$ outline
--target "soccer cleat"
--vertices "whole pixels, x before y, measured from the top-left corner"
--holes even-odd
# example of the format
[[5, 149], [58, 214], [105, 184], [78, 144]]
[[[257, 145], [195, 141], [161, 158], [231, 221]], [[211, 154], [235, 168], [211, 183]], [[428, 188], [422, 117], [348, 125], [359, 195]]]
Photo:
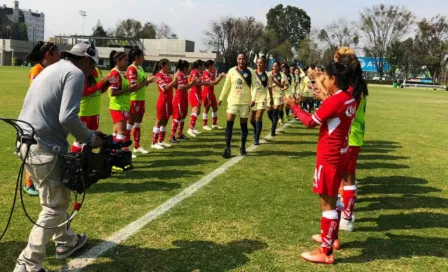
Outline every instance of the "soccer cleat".
[[178, 140], [174, 137], [170, 139], [170, 143], [174, 144], [178, 144], [181, 142], [177, 141]]
[[23, 191], [29, 195], [32, 196], [39, 196], [39, 192], [36, 189], [34, 185], [32, 185], [29, 187], [23, 186]]
[[231, 150], [228, 148], [227, 147], [224, 151], [223, 155], [221, 156], [224, 158], [230, 158], [231, 156]]
[[132, 159], [136, 159], [138, 157], [134, 154], [132, 154]]
[[153, 149], [156, 149], [161, 150], [165, 148], [158, 143], [155, 144], [151, 145], [152, 150]]
[[320, 247], [315, 250], [310, 252], [305, 252], [301, 254], [302, 258], [303, 258], [307, 261], [317, 263], [328, 264], [332, 264], [335, 262], [334, 255], [332, 254], [328, 256], [327, 255], [323, 253], [323, 251], [321, 247]]
[[122, 172], [125, 171], [121, 168], [116, 166], [112, 166], [112, 171], [115, 172]]
[[197, 136], [192, 129], [189, 129], [187, 132], [187, 134], [191, 137], [196, 138]]
[[208, 126], [203, 126], [203, 130], [211, 131], [213, 129]]
[[198, 131], [199, 130], [193, 129], [194, 134], [196, 134], [197, 135], [203, 133]]
[[171, 147], [171, 145], [165, 142], [159, 142], [159, 145], [165, 148], [167, 148]]
[[178, 137], [178, 139], [185, 140], [190, 140], [188, 137], [183, 134], [182, 135]]
[[346, 219], [343, 217], [342, 216], [339, 225], [339, 229], [342, 230], [350, 232], [352, 232], [354, 229], [353, 219]]
[[68, 246], [65, 244], [58, 244], [56, 248], [56, 259], [59, 260], [65, 259], [69, 257], [74, 253], [83, 247], [87, 242], [87, 236], [83, 234], [79, 235], [78, 233], [78, 239], [76, 244], [72, 246]]
[[[312, 238], [313, 241], [320, 244], [322, 243], [321, 235], [319, 234], [315, 234], [317, 235], [313, 235]], [[338, 239], [336, 239], [333, 244], [333, 249], [335, 250], [339, 250], [341, 246], [340, 240]]]
[[247, 152], [245, 147], [240, 147], [240, 155], [243, 156], [247, 154]]
[[224, 128], [217, 125], [213, 125], [212, 128], [213, 129], [218, 129], [219, 130]]
[[259, 146], [257, 145], [261, 145], [260, 144], [259, 140], [254, 140], [254, 145]]
[[140, 147], [136, 149], [135, 147], [133, 151], [135, 153], [147, 154], [150, 152], [146, 150], [142, 147]]

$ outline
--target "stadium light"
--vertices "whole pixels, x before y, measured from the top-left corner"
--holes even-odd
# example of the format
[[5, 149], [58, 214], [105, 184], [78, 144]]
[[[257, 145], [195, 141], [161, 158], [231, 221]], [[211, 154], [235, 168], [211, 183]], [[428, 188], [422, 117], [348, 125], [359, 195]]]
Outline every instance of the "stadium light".
[[80, 10], [79, 9], [79, 14], [82, 18], [82, 35], [84, 35], [84, 20], [86, 16], [87, 18], [87, 14], [86, 11]]

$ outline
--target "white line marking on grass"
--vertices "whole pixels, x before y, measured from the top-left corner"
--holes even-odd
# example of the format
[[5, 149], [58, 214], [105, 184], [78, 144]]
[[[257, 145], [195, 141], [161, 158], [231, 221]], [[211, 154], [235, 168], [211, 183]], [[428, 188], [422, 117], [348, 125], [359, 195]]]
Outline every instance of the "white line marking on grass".
[[[107, 251], [115, 247], [122, 242], [128, 239], [149, 223], [170, 210], [175, 206], [209, 183], [217, 177], [225, 172], [231, 167], [236, 164], [244, 158], [244, 156], [236, 156], [231, 159], [210, 173], [175, 196], [149, 212], [108, 237], [100, 244], [96, 245], [86, 252], [70, 261], [63, 270], [64, 271], [78, 272], [93, 262]], [[295, 121], [290, 121], [277, 131], [282, 131]], [[258, 146], [252, 145], [246, 150], [250, 152], [255, 150]], [[272, 138], [270, 134], [263, 138], [263, 143]]]

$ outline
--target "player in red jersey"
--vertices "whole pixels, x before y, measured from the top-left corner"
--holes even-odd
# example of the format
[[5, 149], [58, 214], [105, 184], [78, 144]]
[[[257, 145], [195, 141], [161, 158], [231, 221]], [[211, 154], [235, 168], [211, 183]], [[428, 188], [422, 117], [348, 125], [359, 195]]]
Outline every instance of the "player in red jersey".
[[175, 95], [173, 101], [173, 118], [171, 134], [170, 138], [170, 142], [174, 144], [178, 144], [179, 143], [176, 138], [176, 129], [178, 132], [178, 139], [189, 139], [183, 135], [184, 122], [186, 117], [188, 113], [188, 91], [196, 82], [197, 78], [195, 76], [190, 83], [188, 77], [189, 64], [187, 60], [181, 60], [180, 59], [176, 67], [177, 75], [177, 83]]
[[189, 129], [187, 132], [187, 134], [194, 138], [202, 132], [197, 131], [195, 127], [197, 119], [201, 109], [202, 97], [202, 75], [204, 68], [204, 63], [202, 60], [198, 60], [193, 63], [193, 68], [190, 74], [189, 82], [191, 82], [193, 78], [197, 78], [196, 80], [198, 84], [193, 85], [189, 94], [189, 100], [192, 110]]
[[[217, 116], [218, 106], [217, 101], [214, 90], [214, 86], [218, 85], [223, 78], [225, 77], [225, 73], [221, 73], [216, 79], [216, 70], [214, 64], [215, 64], [213, 60], [208, 60], [205, 64], [206, 69], [203, 74], [202, 79], [204, 85], [202, 93], [202, 100], [204, 108], [203, 115], [203, 129], [210, 131], [213, 129], [222, 129], [222, 127], [219, 127], [217, 123], [218, 115]], [[208, 125], [208, 113], [211, 106], [212, 110], [212, 129]]]
[[161, 59], [158, 63], [154, 68], [153, 74], [155, 74], [155, 80], [158, 87], [159, 92], [159, 96], [156, 107], [157, 111], [157, 119], [156, 124], [153, 129], [153, 137], [152, 144], [151, 148], [156, 149], [163, 149], [166, 147], [171, 147], [170, 144], [165, 143], [166, 130], [166, 126], [170, 117], [173, 113], [173, 87], [177, 84], [178, 76], [178, 72], [174, 76], [174, 81], [169, 74], [170, 70], [170, 64], [168, 59]]
[[328, 92], [332, 96], [326, 99], [320, 108], [312, 115], [304, 111], [297, 105], [292, 97], [285, 98], [285, 103], [289, 105], [295, 114], [301, 121], [305, 125], [310, 128], [320, 126], [320, 130], [317, 151], [317, 160], [314, 180], [313, 191], [320, 195], [320, 205], [322, 210], [321, 227], [321, 238], [322, 242], [321, 247], [314, 251], [302, 253], [302, 257], [306, 260], [312, 262], [328, 264], [333, 264], [334, 260], [333, 249], [334, 243], [338, 238], [338, 231], [339, 217], [336, 207], [338, 196], [338, 190], [342, 179], [345, 163], [345, 155], [349, 149], [348, 142], [348, 138], [353, 120], [356, 113], [357, 107], [356, 101], [348, 90], [351, 84], [351, 78], [353, 74], [353, 70], [351, 66], [347, 66], [338, 62], [331, 61], [326, 69], [325, 78], [325, 85]]

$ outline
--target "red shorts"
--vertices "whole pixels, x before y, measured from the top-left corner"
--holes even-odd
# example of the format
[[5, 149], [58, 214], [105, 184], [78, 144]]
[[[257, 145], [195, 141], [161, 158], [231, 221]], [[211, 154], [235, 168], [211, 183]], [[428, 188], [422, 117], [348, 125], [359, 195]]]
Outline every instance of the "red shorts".
[[166, 99], [159, 99], [157, 102], [156, 108], [157, 110], [157, 119], [160, 120], [169, 120], [170, 116], [174, 115], [173, 114], [173, 103], [172, 98], [168, 98]]
[[130, 104], [130, 114], [137, 115], [144, 115], [146, 107], [146, 101], [142, 100], [138, 101], [131, 101]]
[[350, 146], [348, 151], [346, 155], [345, 165], [344, 172], [348, 174], [355, 174], [356, 172], [358, 156], [360, 151], [361, 147], [355, 146]]
[[338, 192], [343, 176], [343, 167], [333, 165], [325, 164], [320, 164], [319, 161], [316, 165], [316, 168], [314, 177], [313, 192], [318, 194], [322, 194], [335, 197], [338, 196]]
[[129, 118], [129, 111], [125, 111], [113, 110], [110, 109], [110, 113], [114, 124], [123, 121], [127, 121]]
[[80, 119], [81, 121], [88, 129], [93, 130], [98, 130], [99, 126], [99, 115], [94, 115], [96, 116], [80, 116]]
[[201, 95], [200, 93], [193, 90], [189, 92], [189, 99], [190, 105], [192, 108], [196, 107], [200, 107], [201, 105], [202, 100]]
[[215, 109], [217, 108], [217, 100], [214, 92], [212, 91], [203, 91], [202, 95], [202, 99], [204, 107], [211, 107]]
[[173, 118], [177, 120], [181, 120], [186, 118], [188, 113], [188, 95], [186, 99], [178, 98], [174, 98], [173, 101]]

